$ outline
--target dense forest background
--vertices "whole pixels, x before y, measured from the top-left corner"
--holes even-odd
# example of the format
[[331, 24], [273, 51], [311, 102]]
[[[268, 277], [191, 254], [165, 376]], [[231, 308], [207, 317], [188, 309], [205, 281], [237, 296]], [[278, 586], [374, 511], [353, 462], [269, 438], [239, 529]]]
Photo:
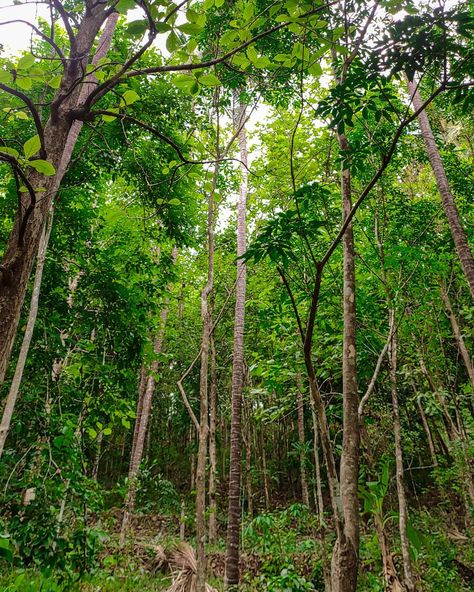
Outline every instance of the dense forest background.
[[0, 7], [0, 147], [0, 388], [3, 415], [0, 427], [0, 588], [9, 591], [115, 590], [325, 592], [474, 591], [474, 262], [472, 251], [474, 236], [474, 7], [472, 2], [414, 1], [207, 0], [174, 4], [168, 0], [15, 0]]

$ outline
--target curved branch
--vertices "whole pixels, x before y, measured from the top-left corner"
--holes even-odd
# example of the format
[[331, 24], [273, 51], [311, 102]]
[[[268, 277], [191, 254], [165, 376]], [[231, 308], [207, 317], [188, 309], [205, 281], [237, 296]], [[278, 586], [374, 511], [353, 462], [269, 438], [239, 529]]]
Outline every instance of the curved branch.
[[22, 92], [12, 88], [0, 82], [0, 88], [6, 92], [18, 98], [23, 101], [28, 108], [33, 118], [37, 132], [41, 143], [40, 156], [43, 160], [47, 158], [45, 145], [44, 138], [44, 129], [38, 112], [33, 102], [27, 95]]
[[0, 22], [0, 26], [5, 25], [16, 23], [21, 23], [31, 27], [32, 30], [52, 47], [58, 55], [65, 68], [67, 62], [66, 58], [64, 54], [58, 45], [57, 45], [52, 37], [50, 37], [44, 33], [37, 27], [33, 24], [26, 20], [20, 19], [16, 19], [7, 21]]

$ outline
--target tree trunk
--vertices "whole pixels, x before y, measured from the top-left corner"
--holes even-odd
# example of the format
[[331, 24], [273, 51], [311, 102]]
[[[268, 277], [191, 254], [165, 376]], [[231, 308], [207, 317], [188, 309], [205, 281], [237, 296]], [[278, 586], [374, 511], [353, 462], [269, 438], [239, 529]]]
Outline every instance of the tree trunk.
[[304, 411], [304, 402], [302, 388], [302, 381], [301, 372], [298, 372], [297, 377], [297, 392], [296, 390], [297, 398], [298, 432], [298, 439], [300, 447], [300, 474], [302, 497], [302, 501], [309, 509], [309, 496], [305, 462], [306, 464], [305, 445]]
[[[418, 120], [421, 132], [430, 162], [441, 197], [444, 211], [447, 218], [451, 233], [460, 262], [471, 292], [472, 297], [474, 298], [474, 259], [464, 230], [461, 224], [459, 214], [446, 174], [440, 154], [438, 150], [428, 117], [424, 109], [418, 116]], [[418, 110], [424, 104], [418, 90], [417, 84], [407, 80], [409, 92], [412, 98], [414, 107]]]
[[[7, 438], [14, 409], [17, 400], [25, 366], [35, 327], [38, 310], [40, 293], [46, 255], [52, 228], [54, 209], [53, 202], [72, 156], [73, 151], [83, 123], [76, 120], [70, 128], [60, 163], [57, 170], [52, 187], [52, 195], [46, 222], [43, 226], [39, 242], [35, 275], [27, 324], [9, 393], [6, 400], [0, 430], [0, 459], [3, 453], [4, 445]], [[119, 14], [114, 12], [109, 18], [92, 61], [93, 64], [106, 55], [109, 49]], [[84, 84], [78, 98], [78, 103], [84, 101], [89, 93], [90, 85]], [[10, 353], [9, 354], [2, 372], [2, 363], [0, 358], [0, 386], [3, 381]], [[90, 83], [95, 80], [95, 76], [89, 75], [86, 80]], [[0, 277], [0, 301], [1, 303], [2, 281]], [[0, 327], [2, 314], [0, 311]], [[21, 304], [18, 313], [21, 314]], [[10, 349], [14, 340], [14, 333]]]
[[405, 587], [408, 592], [412, 592], [415, 588], [409, 551], [409, 542], [407, 534], [408, 512], [405, 493], [403, 457], [397, 385], [397, 348], [398, 346], [395, 309], [389, 309], [389, 318], [391, 338], [389, 350], [391, 389], [393, 417], [393, 424], [395, 443], [396, 476], [399, 511], [399, 529], [401, 544], [404, 574], [404, 579]]
[[218, 177], [218, 159], [215, 161], [212, 184], [208, 199], [207, 233], [208, 237], [208, 267], [207, 282], [201, 293], [201, 310], [202, 326], [200, 382], [200, 413], [198, 439], [198, 447], [196, 473], [196, 557], [197, 561], [196, 582], [196, 592], [205, 592], [207, 564], [205, 544], [206, 546], [206, 472], [207, 450], [209, 431], [209, 415], [208, 382], [210, 336], [212, 331], [212, 308], [209, 303], [214, 284], [214, 198]]
[[[142, 369], [137, 405], [137, 409], [128, 476], [128, 487], [125, 501], [125, 505], [120, 534], [120, 546], [125, 543], [129, 519], [134, 510], [137, 490], [139, 471], [143, 456], [144, 445], [148, 427], [151, 411], [152, 399], [156, 381], [155, 375], [159, 367], [159, 360], [155, 358], [152, 362], [151, 366], [148, 372], [144, 373]], [[168, 313], [168, 304], [162, 310], [160, 316], [160, 328], [154, 344], [154, 353], [157, 357], [162, 351]], [[177, 252], [174, 248], [173, 255], [174, 262], [176, 260]], [[142, 378], [146, 375], [146, 379]]]
[[38, 310], [40, 291], [47, 247], [51, 231], [53, 218], [53, 212], [51, 211], [47, 224], [44, 228], [41, 238], [38, 252], [36, 270], [33, 287], [28, 319], [14, 375], [7, 398], [6, 399], [0, 429], [0, 459], [3, 453], [5, 442], [9, 432], [12, 417], [14, 409], [19, 392], [24, 369], [35, 327]]
[[[343, 239], [344, 312], [343, 358], [343, 438], [340, 473], [340, 486], [343, 523], [342, 531], [336, 542], [333, 554], [332, 567], [332, 592], [355, 592], [357, 583], [359, 536], [359, 514], [358, 489], [360, 430], [358, 415], [358, 399], [356, 357], [356, 298], [355, 275], [355, 250], [352, 223], [349, 223]], [[351, 176], [349, 166], [343, 163], [341, 174], [341, 186], [343, 217], [344, 222], [352, 207], [351, 190]], [[338, 134], [339, 148], [347, 156], [349, 152], [349, 143], [344, 135]]]
[[209, 436], [209, 458], [210, 462], [209, 471], [209, 542], [212, 544], [216, 542], [217, 532], [217, 506], [216, 497], [217, 463], [216, 431], [217, 417], [217, 384], [216, 361], [216, 352], [214, 336], [212, 333], [210, 339], [210, 349], [211, 353], [210, 368], [210, 377], [211, 381], [210, 388], [210, 413]]
[[315, 478], [316, 490], [314, 496], [315, 504], [319, 517], [320, 525], [322, 525], [324, 521], [324, 507], [322, 491], [321, 473], [319, 451], [319, 435], [318, 422], [313, 398], [311, 395], [309, 398], [312, 418], [313, 438], [313, 449], [315, 472]]
[[[48, 177], [33, 170], [27, 177], [32, 189], [43, 188], [40, 198], [34, 204], [32, 196], [28, 193], [21, 193], [21, 201], [0, 267], [0, 385], [3, 383], [12, 349], [33, 263], [38, 251], [44, 227], [61, 182], [70, 160], [80, 127], [78, 121], [73, 129], [68, 115], [88, 93], [90, 88], [89, 77], [85, 79], [83, 84], [77, 84], [86, 69], [93, 44], [107, 14], [107, 7], [101, 3], [96, 3], [94, 7], [87, 11], [77, 33], [74, 50], [68, 61], [59, 89], [53, 102], [52, 113], [44, 129], [44, 146], [47, 160], [56, 168], [56, 175]], [[97, 58], [103, 57], [108, 49], [118, 15], [114, 12], [109, 18], [96, 54], [103, 52]], [[62, 100], [57, 109], [58, 99]], [[105, 37], [109, 36], [107, 45]]]
[[[430, 428], [422, 405], [418, 398], [415, 398], [417, 407], [419, 411], [425, 433], [427, 437], [428, 445], [433, 466], [436, 467], [438, 466], [437, 456]], [[416, 391], [414, 396], [416, 397]]]
[[[234, 337], [231, 404], [232, 408], [229, 480], [227, 540], [225, 567], [225, 582], [228, 589], [239, 585], [239, 553], [241, 518], [240, 496], [241, 480], [242, 413], [242, 397], [244, 382], [244, 339], [245, 317], [246, 279], [246, 263], [241, 259], [237, 259], [236, 299], [235, 306]], [[237, 257], [241, 257], [246, 252], [246, 211], [248, 184], [247, 159], [247, 145], [245, 127], [245, 106], [241, 101], [237, 109], [238, 97], [238, 92], [234, 92], [235, 107], [234, 118], [234, 126], [238, 135], [241, 165], [241, 179], [237, 213]]]
[[473, 391], [474, 391], [474, 366], [467, 348], [461, 331], [456, 317], [453, 310], [447, 291], [441, 286], [441, 296], [446, 309], [457, 344], [465, 365]]

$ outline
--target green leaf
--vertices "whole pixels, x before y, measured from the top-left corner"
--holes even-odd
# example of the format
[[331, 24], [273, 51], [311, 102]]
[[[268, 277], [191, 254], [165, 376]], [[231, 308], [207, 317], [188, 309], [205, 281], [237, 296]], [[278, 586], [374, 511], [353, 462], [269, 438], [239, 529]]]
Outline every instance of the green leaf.
[[173, 205], [180, 205], [181, 203], [181, 201], [180, 200], [176, 198], [173, 198], [168, 201], [168, 204]]
[[19, 153], [16, 149], [8, 147], [2, 146], [0, 146], [0, 153], [2, 153], [6, 154], [15, 158], [17, 158], [19, 157]]
[[6, 70], [0, 69], [0, 83], [10, 83], [12, 78], [12, 77], [10, 72]]
[[133, 90], [129, 89], [122, 96], [122, 98], [126, 105], [130, 105], [139, 100], [140, 100], [140, 95], [139, 97], [138, 93]]
[[103, 430], [103, 435], [107, 436], [111, 434], [112, 433], [112, 429], [108, 427]]
[[58, 89], [60, 87], [61, 79], [62, 81], [62, 76], [60, 75], [54, 77], [48, 81], [48, 86], [49, 86], [54, 89]]
[[32, 87], [32, 79], [28, 77], [17, 77], [16, 82], [17, 86], [23, 90], [30, 90]]
[[177, 87], [186, 92], [192, 94], [192, 90], [197, 83], [196, 79], [192, 76], [188, 75], [180, 75], [173, 78], [173, 82]]
[[173, 31], [168, 35], [166, 42], [166, 47], [169, 52], [172, 53], [178, 49], [180, 45], [180, 40], [177, 34]]
[[28, 165], [34, 168], [39, 172], [47, 176], [51, 176], [55, 174], [56, 170], [52, 164], [45, 160], [40, 159], [36, 160], [32, 160], [28, 162]]
[[148, 27], [148, 21], [144, 19], [139, 19], [141, 20], [136, 20], [129, 23], [127, 29], [128, 34], [134, 36], [140, 37], [144, 34]]
[[215, 0], [215, 2], [214, 3], [216, 8], [219, 8], [223, 6], [225, 0]]
[[156, 31], [160, 33], [164, 33], [169, 31], [172, 29], [170, 25], [167, 23], [163, 22], [159, 22], [155, 24]]
[[34, 64], [35, 60], [34, 56], [32, 54], [28, 54], [24, 56], [18, 61], [17, 69], [20, 70], [28, 69], [29, 68]]
[[[104, 114], [102, 117], [103, 121], [107, 122], [111, 122], [115, 120], [117, 118], [112, 115]], [[119, 110], [116, 108], [109, 108], [107, 111], [114, 113], [118, 113]]]
[[188, 35], [198, 34], [199, 33], [203, 30], [202, 26], [196, 23], [185, 23], [185, 24], [178, 26], [178, 29], [184, 33]]
[[37, 134], [25, 142], [23, 148], [25, 157], [28, 159], [35, 155], [40, 149], [41, 145], [40, 139], [38, 134]]
[[132, 9], [136, 7], [135, 1], [133, 0], [119, 0], [115, 8], [115, 10], [121, 14], [126, 14], [127, 11]]
[[210, 74], [206, 74], [198, 78], [199, 83], [203, 85], [204, 86], [220, 86], [221, 82], [218, 77], [211, 73]]

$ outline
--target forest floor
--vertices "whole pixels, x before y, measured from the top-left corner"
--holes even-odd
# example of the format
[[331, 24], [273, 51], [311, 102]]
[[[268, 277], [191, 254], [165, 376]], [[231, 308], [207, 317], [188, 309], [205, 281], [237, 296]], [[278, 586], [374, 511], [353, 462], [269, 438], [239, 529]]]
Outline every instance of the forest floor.
[[[139, 592], [165, 592], [170, 586], [177, 568], [170, 559], [173, 551], [180, 544], [177, 518], [152, 514], [136, 516], [133, 521], [127, 544], [121, 549], [118, 544], [118, 512], [109, 512], [100, 518], [99, 522], [105, 534], [101, 550], [87, 566], [88, 574], [80, 576], [72, 569], [47, 571], [36, 569], [18, 569], [0, 570], [0, 591], [5, 592]], [[244, 580], [243, 592], [324, 591], [323, 580], [320, 537], [314, 529], [313, 514], [298, 515], [296, 505], [287, 509], [258, 516], [245, 527], [243, 534], [242, 571]], [[419, 592], [474, 592], [474, 531], [463, 528], [448, 514], [434, 516], [421, 509], [413, 517], [414, 531], [412, 548]], [[358, 591], [363, 592], [381, 592], [385, 590], [381, 576], [381, 562], [378, 542], [370, 523], [363, 523], [360, 554], [361, 565]], [[225, 542], [222, 537], [216, 545], [208, 549], [209, 583], [219, 592], [223, 590]], [[393, 562], [398, 571], [402, 571], [395, 524], [389, 527]], [[332, 542], [329, 524], [328, 526], [326, 555]]]

